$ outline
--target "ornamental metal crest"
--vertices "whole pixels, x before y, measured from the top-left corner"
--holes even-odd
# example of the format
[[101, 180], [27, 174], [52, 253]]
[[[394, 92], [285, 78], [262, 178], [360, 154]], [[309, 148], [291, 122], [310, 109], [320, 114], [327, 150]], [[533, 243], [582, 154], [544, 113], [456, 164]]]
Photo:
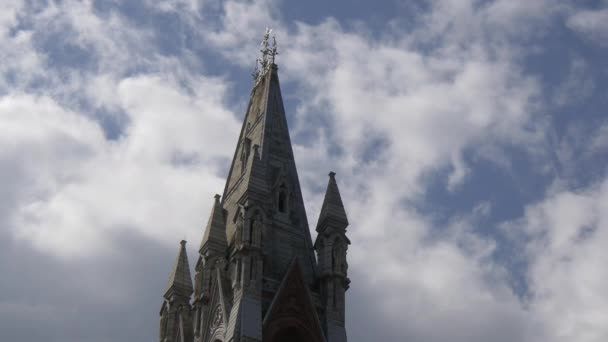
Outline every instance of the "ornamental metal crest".
[[255, 67], [252, 76], [256, 85], [271, 68], [275, 61], [275, 56], [279, 54], [277, 47], [276, 38], [273, 34], [271, 43], [271, 39], [272, 29], [266, 28], [265, 35], [264, 33], [263, 39], [260, 45], [261, 47], [261, 56], [256, 59]]

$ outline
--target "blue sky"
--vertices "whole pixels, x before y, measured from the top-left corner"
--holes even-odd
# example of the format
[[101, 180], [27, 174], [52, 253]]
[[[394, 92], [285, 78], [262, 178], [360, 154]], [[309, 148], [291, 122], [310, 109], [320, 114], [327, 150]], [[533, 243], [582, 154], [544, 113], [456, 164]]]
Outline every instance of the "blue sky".
[[[0, 329], [2, 336], [21, 341], [149, 341], [157, 338], [161, 297], [181, 238], [197, 246], [215, 193], [221, 192], [252, 84], [250, 75], [265, 27], [273, 27], [280, 48], [277, 63], [309, 222], [316, 223], [329, 170], [335, 170], [349, 219], [351, 289], [347, 295], [347, 329], [350, 341], [606, 341], [608, 337], [608, 251], [608, 116], [608, 1], [453, 0], [296, 2], [273, 0], [233, 1], [206, 0], [124, 1], [33, 1], [5, 0], [0, 16], [0, 194]], [[191, 265], [196, 257], [195, 248], [190, 248]]]

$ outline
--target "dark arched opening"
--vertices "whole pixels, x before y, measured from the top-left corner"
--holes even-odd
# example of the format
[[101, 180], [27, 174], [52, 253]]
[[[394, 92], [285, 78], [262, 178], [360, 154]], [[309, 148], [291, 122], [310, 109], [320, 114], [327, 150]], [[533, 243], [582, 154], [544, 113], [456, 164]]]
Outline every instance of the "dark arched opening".
[[[265, 325], [263, 333], [263, 342], [323, 342], [322, 333], [319, 326], [308, 326], [302, 322], [303, 316], [302, 318], [292, 317], [284, 317], [274, 320]], [[308, 317], [315, 320], [317, 318]]]
[[292, 326], [293, 327], [287, 327], [280, 330], [275, 336], [272, 342], [310, 342], [311, 340], [309, 336], [306, 332], [302, 330]]
[[278, 211], [282, 213], [286, 213], [287, 211], [287, 190], [285, 186], [286, 185], [282, 185], [279, 190], [278, 197]]

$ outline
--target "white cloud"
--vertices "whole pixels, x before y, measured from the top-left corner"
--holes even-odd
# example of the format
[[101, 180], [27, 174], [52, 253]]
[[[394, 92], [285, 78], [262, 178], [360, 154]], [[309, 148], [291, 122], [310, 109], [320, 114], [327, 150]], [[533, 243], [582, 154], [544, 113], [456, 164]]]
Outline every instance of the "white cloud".
[[222, 179], [219, 172], [233, 146], [233, 137], [237, 135], [238, 123], [221, 103], [225, 89], [213, 80], [201, 79], [196, 85], [197, 93], [187, 96], [180, 92], [179, 87], [157, 76], [141, 76], [121, 81], [117, 91], [122, 107], [130, 122], [125, 134], [117, 141], [106, 140], [102, 130], [97, 123], [86, 117], [64, 109], [51, 99], [20, 95], [5, 96], [0, 104], [2, 123], [2, 163], [21, 165], [20, 171], [4, 181], [21, 183], [19, 200], [18, 207], [10, 222], [17, 236], [30, 240], [41, 249], [64, 256], [94, 253], [111, 247], [105, 244], [114, 230], [135, 229], [160, 240], [173, 241], [187, 236], [194, 241], [200, 238], [200, 230], [206, 218], [201, 214], [211, 203], [212, 194], [221, 190]]
[[571, 29], [601, 45], [606, 45], [606, 41], [608, 40], [608, 9], [604, 8], [603, 9], [593, 10], [582, 10], [578, 11], [568, 18], [567, 22], [567, 26]]
[[[112, 10], [103, 19], [95, 10], [91, 1], [55, 3], [20, 14], [24, 20], [32, 20], [33, 29], [1, 37], [7, 45], [2, 82], [7, 93], [1, 98], [0, 125], [3, 129], [1, 163], [7, 166], [4, 182], [13, 185], [1, 208], [9, 214], [1, 219], [19, 238], [29, 240], [37, 247], [51, 254], [62, 256], [86, 255], [111, 250], [107, 243], [116, 233], [127, 229], [140, 231], [145, 235], [169, 242], [188, 236], [190, 240], [199, 240], [201, 227], [206, 219], [203, 209], [210, 205], [213, 194], [221, 190], [221, 170], [232, 150], [239, 124], [223, 101], [228, 88], [224, 80], [192, 74], [188, 69], [199, 64], [186, 54], [183, 60], [162, 56], [152, 41], [151, 30], [132, 26], [126, 18]], [[61, 40], [52, 43], [81, 46], [97, 63], [95, 68], [80, 70], [75, 66], [68, 69], [56, 69], [40, 45], [61, 32]], [[116, 140], [107, 140], [100, 123], [104, 120], [83, 103], [90, 102], [94, 108], [106, 108], [112, 116], [121, 116], [123, 134]], [[5, 33], [18, 23], [10, 20], [2, 23]], [[16, 76], [12, 84], [5, 83], [10, 73]], [[128, 76], [133, 70], [140, 70], [139, 76]], [[39, 83], [31, 89], [33, 78]]]
[[590, 145], [590, 150], [596, 153], [600, 153], [605, 151], [608, 147], [608, 124], [604, 124], [598, 128], [597, 132], [592, 137], [592, 141]]
[[[371, 40], [364, 35], [344, 31], [338, 22], [329, 20], [317, 26], [299, 25], [298, 30], [290, 35], [280, 62], [289, 79], [299, 83], [301, 100], [306, 104], [299, 113], [298, 124], [330, 120], [332, 129], [319, 133], [322, 146], [339, 146], [342, 153], [336, 156], [312, 157], [319, 163], [310, 165], [310, 157], [318, 152], [304, 153], [307, 163], [298, 163], [303, 175], [319, 174], [318, 164], [337, 168], [341, 189], [351, 222], [349, 233], [354, 244], [349, 252], [350, 263], [360, 272], [353, 282], [353, 286], [361, 286], [394, 333], [401, 332], [399, 338], [433, 341], [497, 340], [526, 340], [538, 335], [533, 322], [508, 285], [508, 274], [489, 257], [494, 249], [494, 241], [481, 239], [469, 229], [462, 229], [468, 222], [446, 226], [434, 226], [432, 217], [423, 216], [403, 204], [424, 196], [426, 174], [451, 168], [455, 171], [446, 176], [446, 184], [452, 189], [466, 181], [469, 168], [461, 155], [479, 146], [512, 144], [536, 154], [543, 149], [543, 127], [536, 116], [538, 84], [522, 73], [510, 51], [490, 51], [484, 40], [475, 40], [469, 49], [438, 49], [425, 55], [413, 45], [390, 39]], [[385, 142], [371, 153], [371, 160], [364, 152], [377, 140]], [[299, 146], [298, 158], [306, 147]], [[383, 297], [373, 289], [382, 288]], [[319, 146], [313, 144], [310, 149], [318, 150]], [[514, 338], [512, 331], [521, 331]], [[431, 329], [438, 324], [443, 329]], [[300, 125], [296, 130], [307, 130]]]
[[555, 89], [554, 98], [555, 103], [560, 106], [573, 106], [579, 104], [592, 95], [595, 87], [594, 81], [588, 65], [586, 61], [580, 57], [574, 57], [570, 63], [570, 70], [561, 84]]
[[277, 2], [272, 0], [257, 0], [255, 1], [229, 1], [223, 2], [219, 12], [223, 14], [219, 18], [219, 22], [216, 26], [212, 26], [205, 22], [196, 22], [195, 25], [202, 25], [201, 34], [204, 40], [233, 63], [243, 66], [249, 66], [253, 69], [255, 65], [255, 58], [259, 52], [259, 44], [261, 37], [261, 33], [267, 28], [275, 29], [275, 35], [277, 30], [281, 30], [278, 18], [279, 14], [277, 10]]
[[[472, 180], [473, 171], [464, 156], [469, 152], [505, 167], [511, 166], [504, 144], [535, 155], [539, 164], [546, 162], [546, 123], [539, 110], [540, 85], [520, 67], [525, 51], [515, 40], [530, 40], [530, 32], [540, 33], [560, 7], [548, 1], [430, 1], [430, 11], [418, 20], [419, 27], [408, 33], [386, 31], [376, 40], [364, 32], [350, 31], [330, 17], [316, 26], [297, 22], [292, 30], [284, 26], [272, 0], [216, 3], [173, 1], [156, 2], [156, 10], [178, 13], [191, 33], [207, 48], [240, 66], [253, 65], [260, 36], [266, 26], [275, 27], [279, 41], [281, 77], [294, 85], [300, 101], [292, 131], [312, 139], [298, 139], [294, 147], [313, 229], [321, 202], [326, 170], [335, 169], [351, 223], [349, 259], [353, 273], [353, 290], [366, 297], [348, 300], [367, 303], [369, 311], [380, 315], [371, 325], [385, 324], [389, 336], [429, 341], [526, 341], [535, 339], [597, 341], [606, 335], [599, 324], [605, 317], [598, 308], [605, 303], [598, 286], [607, 283], [603, 272], [589, 274], [588, 267], [602, 259], [600, 244], [580, 233], [585, 225], [600, 227], [600, 203], [606, 202], [604, 189], [579, 193], [555, 193], [543, 203], [530, 208], [521, 224], [532, 237], [530, 283], [536, 295], [530, 303], [522, 303], [509, 286], [509, 272], [491, 258], [498, 242], [475, 231], [479, 219], [491, 214], [491, 202], [477, 204], [470, 215], [450, 218], [446, 224], [437, 224], [433, 213], [423, 214], [405, 204], [424, 198], [429, 175], [441, 175], [448, 190], [456, 191]], [[117, 11], [101, 18], [90, 1], [57, 3], [35, 14], [33, 29], [2, 38], [11, 48], [4, 52], [7, 62], [0, 66], [4, 94], [0, 99], [0, 165], [9, 165], [1, 175], [10, 188], [0, 205], [2, 217], [15, 235], [49, 254], [63, 256], [91, 256], [112, 251], [112, 236], [131, 230], [171, 245], [183, 237], [198, 242], [213, 194], [221, 190], [226, 162], [234, 150], [239, 123], [224, 100], [230, 91], [227, 80], [198, 74], [205, 62], [186, 48], [177, 58], [161, 55], [152, 28], [135, 26]], [[48, 57], [34, 42], [64, 28], [71, 34], [64, 39], [89, 51], [98, 64], [89, 70], [56, 71], [48, 65]], [[120, 137], [108, 141], [98, 116], [80, 101], [125, 117]], [[16, 24], [13, 13], [0, 18], [1, 33]], [[349, 328], [364, 335], [368, 322], [348, 321]], [[27, 85], [39, 76], [49, 83], [32, 91]], [[17, 86], [7, 84], [7, 73], [20, 71]], [[205, 21], [214, 6], [222, 6], [215, 21]], [[578, 316], [557, 316], [571, 304]], [[603, 129], [594, 141], [603, 146]], [[603, 228], [587, 233], [605, 236]]]
[[559, 191], [548, 195], [544, 200], [527, 208], [524, 219], [509, 224], [509, 229], [522, 231], [529, 237], [526, 249], [530, 262], [528, 283], [531, 289], [530, 310], [543, 325], [545, 335], [543, 339], [549, 341], [602, 341], [608, 338], [607, 321], [608, 296], [605, 290], [605, 285], [608, 281], [608, 273], [602, 262], [608, 258], [605, 247], [608, 242], [608, 220], [606, 204], [608, 200], [608, 179], [581, 191]]

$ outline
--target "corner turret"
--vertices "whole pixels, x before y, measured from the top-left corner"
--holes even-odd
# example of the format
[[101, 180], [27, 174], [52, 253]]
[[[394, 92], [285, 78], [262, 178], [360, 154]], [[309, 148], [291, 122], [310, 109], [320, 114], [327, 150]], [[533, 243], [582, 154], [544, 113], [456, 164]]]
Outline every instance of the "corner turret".
[[329, 174], [329, 181], [323, 203], [316, 229], [320, 233], [329, 227], [340, 230], [345, 230], [349, 223], [346, 214], [335, 178], [336, 173], [332, 171]]
[[188, 340], [192, 340], [192, 326], [190, 301], [193, 290], [193, 286], [191, 277], [186, 249], [186, 241], [182, 239], [175, 266], [169, 280], [167, 289], [165, 293], [163, 302], [160, 313], [161, 318], [160, 329], [160, 342], [174, 342]]
[[327, 336], [327, 340], [331, 342], [347, 342], [345, 326], [345, 292], [349, 287], [350, 281], [347, 275], [348, 266], [346, 258], [347, 249], [350, 242], [346, 235], [346, 229], [348, 221], [337, 184], [335, 178], [335, 172], [330, 172], [328, 185], [316, 229], [318, 234], [315, 244], [318, 258], [318, 265], [321, 288], [321, 298], [323, 309], [323, 323]]
[[214, 203], [199, 250], [201, 255], [210, 256], [214, 254], [225, 254], [227, 247], [227, 243], [225, 227], [224, 211], [221, 205], [220, 199], [220, 195], [216, 193]]
[[187, 254], [185, 246], [187, 242], [183, 239], [180, 243], [180, 248], [174, 269], [169, 279], [168, 286], [164, 296], [168, 301], [175, 297], [186, 297], [189, 299], [193, 292], [193, 286], [189, 266]]
[[214, 202], [199, 250], [199, 258], [196, 265], [195, 286], [196, 289], [193, 303], [194, 311], [194, 334], [197, 340], [201, 337], [201, 327], [204, 321], [210, 313], [210, 309], [209, 304], [215, 276], [223, 274], [225, 262], [226, 253], [228, 246], [227, 244], [225, 222], [225, 212], [222, 207], [219, 194], [214, 195]]

